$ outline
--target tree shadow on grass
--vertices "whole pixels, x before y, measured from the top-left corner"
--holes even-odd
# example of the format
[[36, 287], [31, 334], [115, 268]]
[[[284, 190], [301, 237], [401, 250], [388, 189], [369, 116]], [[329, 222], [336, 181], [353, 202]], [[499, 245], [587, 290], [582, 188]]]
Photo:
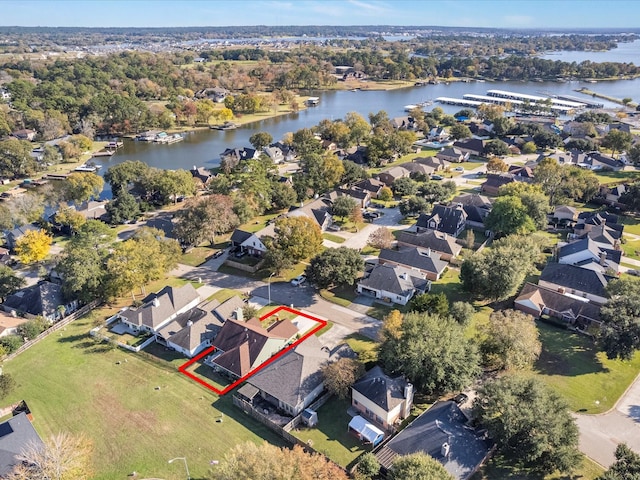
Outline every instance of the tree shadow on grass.
[[565, 329], [538, 322], [542, 350], [539, 358], [535, 364], [535, 369], [543, 374], [550, 375], [575, 376], [608, 371], [596, 356], [597, 350], [592, 340], [579, 334], [571, 332]]

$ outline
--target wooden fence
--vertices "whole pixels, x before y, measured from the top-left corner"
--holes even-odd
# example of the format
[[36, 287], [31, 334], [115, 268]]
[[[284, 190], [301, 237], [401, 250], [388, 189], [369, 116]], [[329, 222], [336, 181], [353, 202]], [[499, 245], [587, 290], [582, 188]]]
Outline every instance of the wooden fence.
[[97, 307], [101, 302], [96, 300], [85, 305], [79, 309], [53, 325], [33, 339], [26, 342], [13, 352], [5, 357], [2, 361], [6, 361], [10, 360], [48, 336], [66, 326], [76, 319], [88, 313]]

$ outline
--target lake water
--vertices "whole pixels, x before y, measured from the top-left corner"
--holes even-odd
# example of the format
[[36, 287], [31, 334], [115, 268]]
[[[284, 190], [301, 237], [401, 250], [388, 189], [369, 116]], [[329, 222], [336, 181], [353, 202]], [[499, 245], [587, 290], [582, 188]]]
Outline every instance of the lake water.
[[567, 51], [551, 52], [540, 56], [546, 59], [580, 63], [588, 60], [595, 63], [608, 62], [629, 63], [640, 64], [640, 40], [635, 40], [637, 41], [618, 44], [618, 48], [608, 51], [597, 52], [577, 51]]
[[[484, 94], [490, 89], [500, 89], [531, 94], [550, 93], [583, 96], [574, 89], [586, 87], [599, 93], [620, 98], [629, 97], [640, 101], [640, 79], [593, 83], [577, 82], [562, 83], [548, 82], [480, 82], [431, 85], [388, 91], [348, 91], [314, 92], [321, 99], [319, 105], [294, 114], [264, 120], [229, 131], [200, 131], [186, 134], [183, 142], [170, 145], [164, 145], [126, 140], [124, 147], [111, 157], [97, 159], [103, 166], [102, 173], [110, 166], [126, 160], [140, 160], [152, 166], [165, 169], [188, 169], [194, 166], [214, 167], [219, 164], [220, 153], [229, 148], [250, 146], [249, 137], [259, 131], [269, 132], [275, 140], [280, 140], [285, 133], [316, 125], [323, 119], [341, 119], [349, 112], [357, 112], [367, 118], [370, 113], [385, 110], [391, 118], [405, 115], [404, 106], [421, 102], [443, 96], [461, 98], [465, 93]], [[434, 104], [427, 109], [439, 106], [448, 113], [458, 112], [461, 107]], [[602, 101], [608, 106], [613, 107], [617, 105]]]

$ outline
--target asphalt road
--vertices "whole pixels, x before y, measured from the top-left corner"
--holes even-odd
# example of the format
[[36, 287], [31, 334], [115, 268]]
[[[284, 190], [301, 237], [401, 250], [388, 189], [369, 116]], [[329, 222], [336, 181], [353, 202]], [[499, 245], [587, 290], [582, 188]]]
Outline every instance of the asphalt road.
[[609, 467], [615, 460], [614, 453], [618, 443], [625, 443], [635, 452], [640, 453], [640, 374], [627, 391], [620, 399], [612, 410], [604, 414], [596, 415], [587, 415], [575, 414], [580, 433], [579, 443], [581, 451], [604, 467]]
[[221, 288], [234, 289], [267, 299], [271, 298], [271, 303], [290, 306], [294, 308], [305, 310], [335, 323], [373, 339], [377, 339], [377, 333], [381, 324], [379, 320], [362, 313], [334, 304], [325, 300], [318, 295], [312, 286], [305, 284], [295, 287], [288, 282], [276, 281], [266, 282], [249, 279], [245, 277], [221, 273], [216, 270], [226, 257], [222, 256], [217, 259], [213, 259], [198, 267], [189, 267], [182, 265], [172, 274], [191, 280]]

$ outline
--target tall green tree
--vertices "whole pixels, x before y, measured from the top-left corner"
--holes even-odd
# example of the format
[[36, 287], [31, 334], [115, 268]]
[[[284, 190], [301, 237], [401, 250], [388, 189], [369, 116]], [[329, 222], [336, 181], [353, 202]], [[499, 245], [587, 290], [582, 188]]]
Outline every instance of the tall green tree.
[[270, 238], [265, 238], [267, 249], [278, 251], [295, 262], [314, 256], [321, 251], [323, 239], [321, 231], [317, 223], [312, 219], [302, 216], [294, 216], [292, 217], [286, 217], [276, 220], [275, 225], [274, 236]]
[[611, 281], [607, 289], [611, 297], [607, 303], [601, 308], [600, 317], [602, 325], [597, 337], [597, 343], [600, 349], [606, 353], [607, 357], [611, 359], [618, 358], [630, 361], [636, 351], [640, 349], [640, 283], [637, 279], [629, 280], [620, 280]]
[[520, 465], [533, 471], [547, 474], [555, 471], [570, 472], [581, 463], [581, 455], [578, 449], [578, 428], [568, 409], [567, 403], [557, 394], [536, 377], [516, 375], [508, 375], [485, 383], [478, 390], [478, 395], [474, 402], [473, 410], [479, 424], [487, 429], [496, 444], [499, 451]]
[[479, 330], [481, 335], [480, 348], [486, 366], [491, 368], [508, 370], [513, 369], [524, 369], [532, 366], [541, 353], [542, 345], [539, 339], [539, 332], [532, 317], [517, 310], [499, 310], [492, 313], [487, 324], [482, 325]]
[[612, 129], [601, 139], [601, 146], [609, 149], [612, 151], [612, 155], [615, 157], [616, 153], [624, 151], [630, 148], [633, 141], [633, 137], [630, 133], [617, 129]]
[[479, 362], [480, 358], [474, 344], [464, 336], [464, 328], [452, 319], [424, 313], [410, 313], [405, 315], [401, 325], [399, 337], [388, 335], [379, 347], [379, 360], [389, 372], [404, 374], [421, 391], [431, 394], [439, 394], [459, 390], [469, 385], [480, 373]]
[[5, 265], [0, 265], [0, 302], [4, 302], [7, 297], [26, 285], [25, 279], [17, 275], [16, 274], [13, 269]]
[[74, 172], [68, 176], [64, 184], [64, 196], [66, 200], [81, 203], [89, 200], [93, 198], [98, 198], [103, 189], [104, 181], [102, 177], [94, 173], [88, 172]]
[[636, 480], [640, 478], [640, 454], [633, 451], [625, 444], [620, 444], [616, 448], [615, 455], [616, 460], [602, 476], [598, 477], [598, 480]]
[[306, 269], [306, 273], [311, 283], [312, 283], [322, 290], [333, 286], [342, 285], [353, 285], [364, 268], [364, 261], [357, 250], [344, 247], [337, 248], [328, 248], [313, 258]]
[[250, 136], [249, 141], [250, 143], [256, 150], [261, 151], [273, 142], [273, 136], [267, 132], [258, 132]]
[[333, 215], [338, 216], [344, 218], [350, 215], [354, 208], [358, 208], [358, 201], [352, 197], [344, 195], [340, 196], [333, 201], [332, 208]]
[[485, 219], [485, 227], [493, 232], [498, 236], [514, 234], [522, 234], [535, 231], [536, 227], [534, 222], [528, 214], [528, 210], [523, 204], [520, 198], [515, 196], [501, 196], [496, 199], [490, 212]]
[[395, 459], [388, 473], [388, 477], [392, 480], [453, 480], [454, 477], [449, 474], [442, 464], [428, 454], [423, 452], [419, 452], [413, 454], [400, 456]]

